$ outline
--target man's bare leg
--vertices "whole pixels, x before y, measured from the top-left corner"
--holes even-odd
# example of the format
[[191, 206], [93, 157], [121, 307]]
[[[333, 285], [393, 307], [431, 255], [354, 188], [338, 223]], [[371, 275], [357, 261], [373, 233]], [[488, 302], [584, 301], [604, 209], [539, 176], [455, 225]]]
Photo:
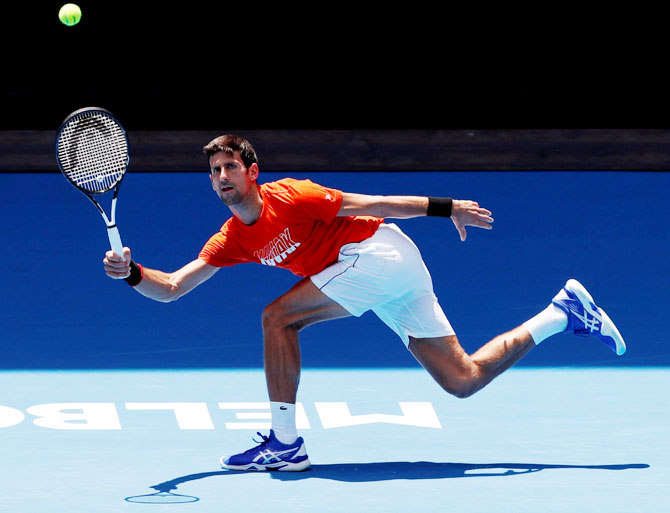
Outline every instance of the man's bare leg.
[[455, 335], [435, 338], [425, 338], [421, 339], [410, 337], [409, 350], [421, 365], [425, 368], [444, 390], [460, 398], [468, 397], [481, 389], [523, 357], [536, 345], [527, 328], [520, 326], [493, 339], [470, 356], [465, 352]]
[[[566, 311], [551, 302], [546, 308], [524, 323], [508, 332], [494, 338], [471, 355], [466, 354], [455, 335], [435, 338], [410, 338], [409, 350], [422, 365], [446, 391], [458, 397], [468, 397], [483, 388], [496, 377], [516, 363], [534, 347], [547, 338], [567, 330], [568, 318]], [[567, 297], [566, 292], [562, 290], [554, 299]]]
[[[310, 464], [302, 439], [298, 437], [295, 422], [295, 404], [300, 377], [301, 363], [298, 331], [307, 326], [321, 321], [350, 316], [346, 310], [323, 294], [309, 279], [304, 279], [264, 309], [262, 320], [264, 344], [264, 363], [272, 417], [272, 429], [270, 437], [265, 437], [257, 449], [262, 450], [262, 458], [250, 457], [247, 452], [221, 458], [221, 467], [236, 470], [266, 470], [270, 469], [298, 471], [307, 468]], [[280, 450], [276, 454], [271, 450]]]
[[300, 374], [300, 351], [298, 334], [300, 330], [309, 325], [328, 320], [350, 316], [349, 312], [325, 295], [308, 279], [304, 279], [287, 292], [265, 308], [262, 319], [264, 344], [264, 361], [267, 384], [270, 400], [295, 403]]

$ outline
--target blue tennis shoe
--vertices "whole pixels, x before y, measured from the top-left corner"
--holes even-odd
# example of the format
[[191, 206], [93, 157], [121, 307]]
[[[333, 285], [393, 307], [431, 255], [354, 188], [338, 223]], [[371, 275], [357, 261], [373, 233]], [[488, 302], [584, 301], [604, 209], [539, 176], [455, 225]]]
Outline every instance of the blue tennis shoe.
[[582, 284], [571, 278], [559, 293], [552, 300], [553, 304], [565, 311], [568, 317], [568, 325], [566, 331], [581, 336], [587, 336], [592, 335], [598, 338], [607, 346], [618, 355], [624, 354], [626, 350], [626, 345], [620, 333], [612, 321], [602, 308], [597, 307], [592, 297]]
[[271, 470], [284, 471], [301, 471], [307, 469], [310, 465], [302, 436], [297, 438], [294, 443], [289, 445], [281, 443], [275, 436], [272, 429], [269, 436], [265, 436], [260, 433], [256, 433], [263, 439], [259, 442], [255, 440], [259, 445], [242, 453], [219, 459], [223, 469], [247, 471], [267, 471]]

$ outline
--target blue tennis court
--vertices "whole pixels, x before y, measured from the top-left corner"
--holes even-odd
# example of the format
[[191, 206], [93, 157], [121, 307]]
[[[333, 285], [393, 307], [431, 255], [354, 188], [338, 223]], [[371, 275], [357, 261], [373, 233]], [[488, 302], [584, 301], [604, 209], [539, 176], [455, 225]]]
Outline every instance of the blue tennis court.
[[[618, 358], [596, 340], [560, 335], [543, 342], [516, 366], [473, 397], [462, 401], [445, 394], [411, 357], [397, 337], [372, 315], [329, 322], [306, 329], [302, 336], [303, 373], [299, 393], [298, 424], [314, 466], [304, 473], [240, 473], [220, 470], [218, 457], [250, 447], [252, 436], [269, 428], [269, 411], [262, 368], [261, 309], [297, 281], [289, 272], [246, 264], [225, 270], [190, 295], [172, 304], [156, 304], [104, 276], [101, 261], [108, 245], [103, 223], [90, 204], [58, 174], [0, 174], [0, 234], [7, 264], [2, 286], [3, 357], [0, 362], [3, 511], [192, 511], [289, 509], [293, 510], [399, 512], [428, 508], [433, 510], [524, 512], [656, 512], [665, 506], [670, 475], [669, 417], [670, 351], [667, 347], [670, 231], [662, 213], [670, 173], [644, 172], [435, 172], [411, 173], [301, 173], [294, 175], [347, 191], [375, 194], [442, 194], [476, 200], [493, 211], [496, 220], [492, 232], [472, 230], [463, 244], [449, 221], [435, 218], [395, 221], [419, 246], [435, 283], [436, 292], [465, 349], [472, 352], [495, 335], [516, 326], [543, 308], [569, 277], [581, 280], [617, 323], [630, 349]], [[127, 175], [120, 193], [117, 218], [123, 240], [144, 265], [172, 271], [195, 257], [204, 242], [229, 215], [212, 194], [206, 173], [135, 173]], [[261, 180], [272, 180], [284, 175], [264, 173]]]

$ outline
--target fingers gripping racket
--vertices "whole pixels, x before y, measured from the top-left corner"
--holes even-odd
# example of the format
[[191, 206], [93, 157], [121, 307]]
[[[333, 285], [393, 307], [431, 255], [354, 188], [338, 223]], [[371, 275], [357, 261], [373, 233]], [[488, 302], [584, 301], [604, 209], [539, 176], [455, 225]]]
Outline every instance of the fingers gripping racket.
[[[118, 190], [129, 163], [129, 145], [126, 132], [114, 115], [104, 109], [93, 107], [87, 107], [71, 113], [60, 126], [56, 139], [56, 155], [60, 170], [70, 183], [86, 195], [99, 211], [106, 224], [111, 248], [117, 255], [123, 256], [123, 247], [115, 219]], [[93, 196], [107, 192], [114, 189], [111, 205], [111, 220]]]

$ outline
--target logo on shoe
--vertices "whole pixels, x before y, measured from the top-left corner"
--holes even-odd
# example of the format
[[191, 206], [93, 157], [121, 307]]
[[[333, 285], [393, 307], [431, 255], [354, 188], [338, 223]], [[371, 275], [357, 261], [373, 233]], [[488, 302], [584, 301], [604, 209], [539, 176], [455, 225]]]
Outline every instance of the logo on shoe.
[[584, 323], [584, 329], [593, 332], [598, 330], [601, 323], [599, 320], [594, 317], [589, 316], [586, 312], [582, 316], [577, 312], [572, 312], [578, 319]]
[[[282, 451], [275, 451], [267, 450], [260, 452], [258, 456], [253, 460], [265, 465], [267, 464], [276, 463], [282, 462], [294, 456], [296, 452], [301, 448], [299, 447], [295, 447], [290, 449]], [[291, 455], [287, 458], [281, 458], [286, 455]]]

